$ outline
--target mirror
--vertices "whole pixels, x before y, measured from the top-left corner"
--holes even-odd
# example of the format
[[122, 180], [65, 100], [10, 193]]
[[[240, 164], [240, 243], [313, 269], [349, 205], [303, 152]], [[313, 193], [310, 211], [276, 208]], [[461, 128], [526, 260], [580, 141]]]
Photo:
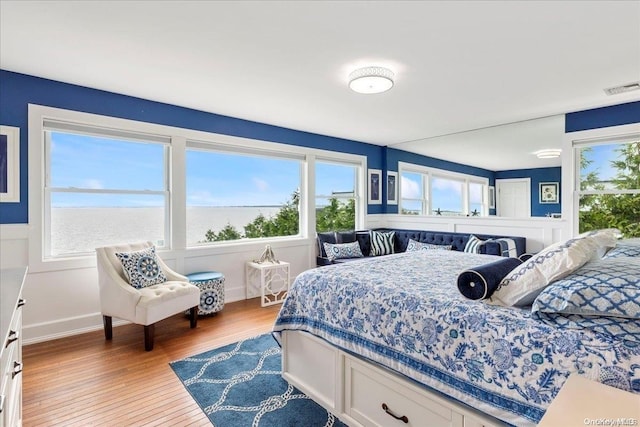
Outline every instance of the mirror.
[[561, 158], [539, 159], [535, 154], [538, 150], [551, 149], [561, 149], [564, 132], [564, 115], [562, 114], [501, 125], [419, 140], [390, 144], [389, 147], [449, 161], [477, 167], [493, 171], [502, 171], [518, 169], [529, 169], [561, 166]]

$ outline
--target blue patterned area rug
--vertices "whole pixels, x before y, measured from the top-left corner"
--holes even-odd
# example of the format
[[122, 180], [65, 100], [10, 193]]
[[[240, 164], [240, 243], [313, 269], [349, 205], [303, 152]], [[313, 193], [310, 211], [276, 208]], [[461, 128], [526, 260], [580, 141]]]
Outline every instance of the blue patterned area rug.
[[346, 426], [334, 416], [301, 392], [287, 383], [281, 376], [281, 353], [280, 348], [270, 333], [259, 336], [174, 362], [169, 364], [183, 384], [214, 425], [220, 427], [315, 427]]

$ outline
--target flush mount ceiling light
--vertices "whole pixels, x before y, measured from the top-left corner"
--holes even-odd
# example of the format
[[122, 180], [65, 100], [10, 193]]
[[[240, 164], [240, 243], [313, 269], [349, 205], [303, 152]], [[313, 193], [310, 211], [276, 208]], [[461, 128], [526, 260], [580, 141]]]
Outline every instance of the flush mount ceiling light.
[[535, 151], [536, 156], [540, 159], [545, 159], [556, 158], [560, 156], [561, 154], [561, 150], [559, 149], [543, 149], [545, 150], [540, 150], [536, 152]]
[[371, 94], [381, 93], [391, 89], [394, 83], [394, 73], [389, 69], [382, 67], [366, 67], [355, 70], [349, 74], [349, 87], [354, 91], [358, 93]]
[[605, 93], [608, 95], [614, 95], [627, 92], [638, 90], [640, 90], [640, 81], [638, 82], [633, 82], [628, 84], [610, 88], [604, 89]]

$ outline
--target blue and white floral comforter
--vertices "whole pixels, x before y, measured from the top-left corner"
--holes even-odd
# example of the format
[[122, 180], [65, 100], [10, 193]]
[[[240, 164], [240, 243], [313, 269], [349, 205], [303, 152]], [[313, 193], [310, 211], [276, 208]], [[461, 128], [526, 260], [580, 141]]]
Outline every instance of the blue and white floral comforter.
[[300, 330], [309, 332], [345, 350], [377, 362], [414, 380], [508, 423], [520, 426], [537, 423], [569, 375], [575, 373], [620, 388], [640, 393], [640, 341], [619, 338], [581, 326], [577, 316], [566, 322], [541, 321], [526, 309], [491, 306], [484, 302], [467, 300], [457, 291], [456, 280], [460, 271], [496, 260], [495, 256], [463, 253], [455, 251], [421, 251], [366, 259], [309, 270], [299, 275], [291, 287], [274, 326], [274, 336], [285, 330]]

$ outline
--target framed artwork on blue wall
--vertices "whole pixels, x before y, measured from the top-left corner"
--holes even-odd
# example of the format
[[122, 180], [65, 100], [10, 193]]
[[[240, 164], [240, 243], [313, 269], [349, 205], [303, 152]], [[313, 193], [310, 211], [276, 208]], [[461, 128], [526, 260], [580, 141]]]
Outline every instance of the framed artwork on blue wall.
[[489, 209], [494, 209], [496, 208], [495, 195], [495, 186], [489, 186], [488, 189], [488, 195], [489, 201], [488, 206], [489, 204]]
[[539, 204], [559, 204], [559, 182], [541, 182], [539, 185]]
[[368, 204], [382, 204], [382, 171], [377, 169], [368, 169]]
[[20, 203], [20, 160], [19, 147], [20, 141], [19, 134], [20, 130], [18, 127], [0, 126], [0, 202], [16, 203]]
[[387, 171], [387, 204], [392, 205], [398, 205], [398, 173], [394, 171]]

